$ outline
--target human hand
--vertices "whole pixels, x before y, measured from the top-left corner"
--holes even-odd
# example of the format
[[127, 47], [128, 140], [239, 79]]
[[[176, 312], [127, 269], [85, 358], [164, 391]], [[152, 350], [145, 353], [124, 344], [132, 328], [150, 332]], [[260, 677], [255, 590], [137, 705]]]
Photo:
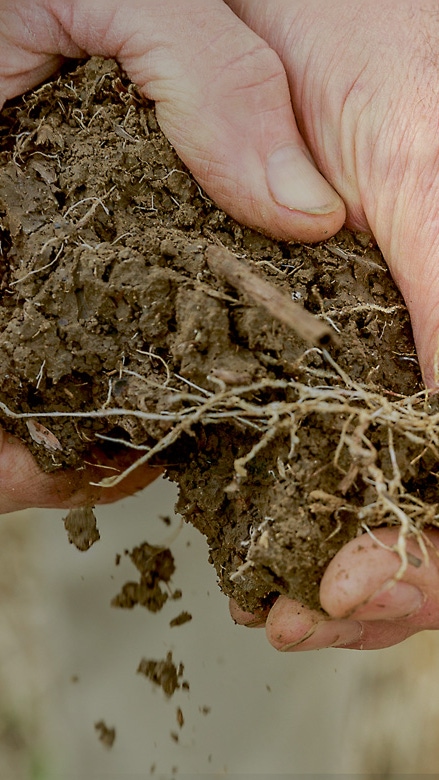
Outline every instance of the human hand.
[[398, 532], [393, 529], [376, 529], [374, 533], [375, 540], [366, 534], [345, 545], [330, 563], [324, 574], [320, 588], [320, 601], [325, 612], [310, 609], [295, 601], [282, 596], [278, 598], [271, 610], [257, 614], [243, 612], [233, 600], [230, 605], [231, 615], [237, 623], [251, 627], [265, 627], [268, 639], [276, 649], [288, 652], [336, 647], [351, 649], [378, 649], [393, 645], [422, 630], [439, 628], [439, 531], [429, 531], [427, 536], [428, 564], [415, 540], [407, 540], [407, 551], [423, 563], [419, 566], [409, 565], [401, 582], [395, 577], [400, 567], [400, 557], [390, 548], [395, 544]]
[[[372, 231], [409, 308], [417, 350], [427, 387], [438, 388], [439, 275], [438, 224], [436, 212], [439, 205], [438, 74], [435, 52], [439, 38], [439, 22], [436, 5], [431, 2], [422, 5], [402, 0], [270, 0], [232, 0], [227, 4], [279, 54], [288, 76], [296, 120], [319, 169], [345, 200], [349, 226]], [[321, 582], [320, 597], [326, 616], [281, 596], [268, 615], [252, 616], [231, 605], [232, 616], [245, 625], [265, 625], [270, 642], [280, 650], [302, 650], [336, 646], [360, 649], [380, 648], [394, 644], [421, 630], [439, 628], [439, 532], [427, 533], [429, 564], [413, 540], [408, 549], [423, 562], [419, 568], [410, 565], [399, 584], [394, 579], [401, 562], [397, 554], [389, 549], [396, 544], [398, 530], [375, 530], [376, 541], [365, 535], [345, 546], [330, 564]]]
[[[295, 129], [286, 78], [278, 56], [241, 22], [221, 0], [190, 0], [130, 0], [122, 4], [117, 0], [0, 0], [0, 109], [5, 101], [33, 87], [56, 71], [65, 59], [97, 54], [116, 57], [145, 94], [156, 101], [158, 117], [165, 132], [206, 190], [238, 219], [289, 238], [295, 232], [304, 238], [317, 239], [337, 230], [344, 221], [344, 207], [340, 199], [306, 159], [316, 183], [317, 204], [311, 193], [306, 205], [317, 211], [315, 215], [298, 215], [298, 229], [288, 209], [276, 204], [269, 192], [265, 175], [265, 158], [271, 148], [297, 137], [300, 148], [305, 148]], [[103, 473], [98, 468], [63, 472], [51, 477], [41, 471], [25, 447], [6, 433], [0, 433], [0, 514], [29, 506], [74, 506], [114, 500], [147, 484], [157, 475], [158, 470], [136, 471], [116, 489], [98, 489], [88, 483], [99, 481]], [[268, 128], [266, 109], [274, 120], [273, 130]], [[329, 204], [329, 212], [319, 215], [319, 206]], [[253, 83], [257, 71], [259, 82]]]
[[[165, 133], [206, 191], [236, 219], [285, 238], [320, 239], [335, 232], [344, 222], [345, 211], [342, 201], [313, 166], [295, 125], [286, 77], [279, 57], [219, 0], [132, 0], [0, 0], [0, 103], [34, 87], [57, 70], [65, 59], [97, 54], [116, 58], [147, 97], [156, 101], [157, 116]], [[103, 475], [85, 470], [49, 476], [42, 473], [24, 447], [4, 433], [0, 453], [0, 513], [28, 506], [61, 506], [112, 500], [150, 482], [158, 472], [150, 469], [141, 475], [134, 473], [135, 484], [122, 483], [119, 491], [98, 491], [88, 484]], [[267, 159], [272, 151], [288, 142], [296, 145], [295, 166], [301, 175], [286, 206], [305, 206], [310, 212], [293, 211], [272, 199], [266, 175]]]
[[95, 484], [110, 473], [121, 473], [130, 463], [132, 458], [126, 455], [113, 459], [103, 453], [93, 452], [90, 457], [96, 465], [89, 465], [78, 470], [68, 469], [50, 474], [44, 473], [39, 467], [27, 447], [17, 439], [0, 429], [0, 515], [30, 507], [67, 508], [108, 503], [121, 499], [144, 488], [160, 475], [160, 468], [147, 467], [136, 469], [117, 485], [112, 488], [99, 487]]
[[[411, 2], [323, 0], [247, 0], [228, 2], [246, 23], [241, 23], [220, 0], [211, 0], [208, 7], [202, 0], [132, 0], [121, 5], [115, 0], [20, 0], [1, 0], [0, 17], [0, 93], [5, 99], [33, 86], [57, 68], [63, 58], [97, 54], [116, 57], [145, 94], [156, 101], [159, 121], [175, 148], [209, 194], [236, 219], [277, 236], [312, 241], [334, 233], [346, 218], [343, 202], [316, 172], [307, 155], [307, 146], [321, 170], [345, 200], [351, 226], [372, 229], [410, 308], [416, 341], [427, 384], [434, 385], [437, 330], [434, 205], [437, 198], [438, 143], [436, 137], [435, 114], [437, 107], [434, 57], [425, 56], [433, 45], [438, 24], [432, 2], [413, 10]], [[366, 538], [363, 546], [374, 555], [365, 558], [364, 576], [358, 580], [349, 544], [330, 565], [322, 584], [322, 604], [336, 619], [352, 613], [352, 597], [358, 605], [392, 578], [397, 566], [392, 553], [373, 548]], [[269, 638], [276, 646], [292, 643], [322, 616], [302, 611], [302, 623], [292, 614], [295, 604], [280, 598], [268, 619]], [[384, 646], [400, 639], [394, 619], [384, 628], [371, 620], [361, 642], [363, 647]], [[422, 626], [412, 619], [404, 634], [435, 625], [435, 566], [431, 564], [421, 584], [427, 593], [428, 617]], [[313, 637], [316, 648], [332, 644], [335, 637], [352, 645], [353, 637], [340, 634], [342, 627], [328, 620]], [[348, 590], [343, 589], [331, 575], [339, 565], [346, 567]], [[299, 136], [292, 111], [291, 100], [304, 140]], [[404, 603], [402, 615], [410, 611]]]

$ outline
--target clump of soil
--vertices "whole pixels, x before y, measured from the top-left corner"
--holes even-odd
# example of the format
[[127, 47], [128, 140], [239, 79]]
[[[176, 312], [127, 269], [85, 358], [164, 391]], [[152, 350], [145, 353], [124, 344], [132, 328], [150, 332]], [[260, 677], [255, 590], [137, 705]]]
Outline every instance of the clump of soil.
[[127, 553], [140, 574], [139, 582], [130, 581], [124, 584], [120, 593], [112, 599], [111, 606], [120, 608], [131, 609], [137, 605], [143, 606], [152, 612], [160, 611], [169, 597], [168, 591], [161, 588], [162, 583], [169, 588], [169, 583], [175, 570], [174, 557], [169, 549], [150, 545], [145, 542]]
[[103, 720], [101, 720], [95, 723], [95, 728], [98, 733], [99, 739], [107, 748], [111, 748], [113, 746], [116, 736], [116, 731], [114, 727], [108, 727]]
[[184, 610], [179, 613], [176, 617], [171, 620], [169, 624], [171, 628], [174, 627], [180, 626], [192, 620], [192, 615], [188, 611]]
[[[407, 312], [378, 251], [365, 235], [342, 234], [316, 247], [274, 241], [233, 222], [203, 194], [159, 130], [152, 105], [145, 102], [113, 62], [92, 59], [8, 106], [0, 120], [0, 224], [1, 258], [0, 353], [2, 425], [26, 441], [44, 469], [81, 468], [93, 444], [132, 449], [143, 462], [161, 463], [180, 488], [179, 511], [205, 534], [222, 589], [246, 609], [258, 609], [282, 592], [314, 606], [318, 605], [318, 585], [326, 565], [340, 547], [365, 527], [398, 523], [403, 537], [437, 521], [438, 402], [424, 395]], [[402, 566], [410, 562], [400, 544]], [[314, 316], [304, 317], [298, 303]]]
[[189, 687], [187, 682], [179, 683], [184, 671], [183, 664], [175, 665], [171, 652], [169, 652], [164, 660], [141, 659], [137, 672], [148, 678], [156, 686], [161, 687], [167, 697], [171, 697], [178, 688], [183, 687], [187, 689]]
[[67, 532], [69, 542], [75, 545], [77, 549], [83, 552], [88, 550], [92, 545], [100, 539], [100, 534], [97, 527], [97, 523], [95, 515], [91, 507], [84, 507], [70, 510], [64, 520], [64, 525]]

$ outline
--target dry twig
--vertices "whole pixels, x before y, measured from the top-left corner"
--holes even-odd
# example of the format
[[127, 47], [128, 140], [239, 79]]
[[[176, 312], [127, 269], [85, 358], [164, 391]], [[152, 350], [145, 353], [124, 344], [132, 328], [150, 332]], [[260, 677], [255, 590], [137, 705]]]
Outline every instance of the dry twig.
[[294, 330], [299, 337], [311, 343], [321, 346], [335, 340], [331, 329], [322, 323], [311, 313], [302, 307], [299, 303], [292, 301], [290, 297], [253, 272], [249, 267], [240, 261], [228, 250], [223, 246], [211, 245], [206, 251], [206, 257], [209, 268], [216, 276], [221, 276], [236, 289], [242, 293], [246, 294], [256, 303], [260, 305], [273, 317]]

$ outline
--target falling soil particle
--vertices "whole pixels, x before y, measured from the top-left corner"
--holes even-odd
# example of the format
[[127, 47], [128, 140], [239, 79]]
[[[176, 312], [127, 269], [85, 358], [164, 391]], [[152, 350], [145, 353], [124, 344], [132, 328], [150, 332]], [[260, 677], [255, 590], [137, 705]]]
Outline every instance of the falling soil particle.
[[[438, 400], [424, 395], [407, 312], [379, 253], [366, 235], [344, 232], [316, 247], [274, 241], [232, 221], [205, 196], [160, 132], [152, 105], [144, 101], [114, 63], [93, 58], [6, 107], [0, 120], [0, 219], [1, 261], [0, 352], [2, 425], [26, 442], [44, 469], [82, 468], [94, 444], [114, 451], [128, 448], [143, 461], [163, 466], [179, 487], [178, 510], [206, 536], [222, 590], [247, 610], [262, 609], [282, 593], [317, 607], [319, 582], [326, 566], [340, 547], [366, 528], [396, 524], [404, 535], [419, 534], [423, 523], [437, 523]], [[149, 572], [141, 572], [141, 581], [119, 595], [119, 606], [154, 605], [166, 597], [155, 582], [155, 598], [150, 602]], [[402, 546], [401, 566], [410, 565]]]
[[170, 621], [170, 627], [173, 627], [180, 626], [192, 620], [192, 616], [189, 612], [185, 611], [182, 611], [181, 613]]
[[102, 720], [95, 724], [95, 728], [99, 733], [99, 739], [106, 747], [110, 748], [113, 746], [116, 736], [116, 732], [115, 728], [110, 728], [106, 726], [105, 722]]
[[170, 550], [144, 543], [134, 548], [128, 555], [140, 574], [140, 582], [128, 582], [124, 584], [120, 593], [111, 600], [111, 606], [127, 609], [131, 609], [136, 605], [142, 606], [153, 612], [159, 612], [169, 597], [169, 592], [161, 590], [161, 583], [168, 584], [175, 570], [174, 559]]
[[100, 535], [97, 527], [95, 515], [91, 507], [85, 507], [70, 510], [64, 520], [64, 525], [67, 532], [69, 542], [75, 545], [78, 550], [83, 551], [87, 551], [94, 543], [100, 539]]
[[180, 728], [182, 728], [184, 724], [184, 716], [182, 711], [180, 707], [177, 707], [176, 714], [177, 722]]
[[174, 694], [175, 690], [181, 687], [179, 680], [185, 670], [182, 664], [177, 668], [173, 661], [171, 652], [169, 652], [164, 660], [154, 660], [142, 659], [137, 670], [137, 672], [143, 675], [149, 679], [156, 685], [162, 688], [166, 696], [170, 697]]

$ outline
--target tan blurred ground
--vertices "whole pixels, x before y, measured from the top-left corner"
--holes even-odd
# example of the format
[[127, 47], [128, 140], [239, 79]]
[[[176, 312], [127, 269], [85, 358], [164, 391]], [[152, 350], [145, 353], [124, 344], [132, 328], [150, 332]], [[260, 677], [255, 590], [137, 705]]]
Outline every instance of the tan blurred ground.
[[[97, 512], [102, 540], [85, 554], [68, 545], [60, 513], [41, 511], [0, 518], [0, 778], [9, 780], [93, 780], [147, 777], [170, 778], [177, 767], [178, 775], [217, 777], [245, 774], [251, 776], [362, 773], [390, 779], [405, 773], [434, 773], [438, 771], [439, 685], [439, 636], [426, 633], [393, 650], [364, 653], [335, 650], [282, 656], [269, 647], [262, 631], [235, 627], [229, 618], [226, 599], [218, 591], [202, 537], [190, 527], [183, 528], [171, 545], [178, 567], [172, 583], [183, 591], [182, 601], [169, 601], [159, 615], [139, 609], [124, 611], [112, 609], [108, 603], [126, 580], [135, 577], [135, 570], [126, 558], [115, 568], [115, 555], [141, 542], [162, 543], [179, 525], [172, 512], [175, 496], [173, 487], [161, 481], [142, 495]], [[135, 672], [141, 657], [164, 658], [169, 650], [184, 664], [191, 691], [178, 691], [170, 701]], [[100, 743], [93, 723], [102, 719], [117, 730], [115, 744], [110, 751]], [[184, 608], [193, 614], [193, 622], [171, 629], [168, 622]], [[174, 518], [168, 529], [159, 516], [169, 514]], [[182, 729], [177, 722], [177, 706], [185, 717]], [[178, 734], [178, 744], [170, 734]]]

